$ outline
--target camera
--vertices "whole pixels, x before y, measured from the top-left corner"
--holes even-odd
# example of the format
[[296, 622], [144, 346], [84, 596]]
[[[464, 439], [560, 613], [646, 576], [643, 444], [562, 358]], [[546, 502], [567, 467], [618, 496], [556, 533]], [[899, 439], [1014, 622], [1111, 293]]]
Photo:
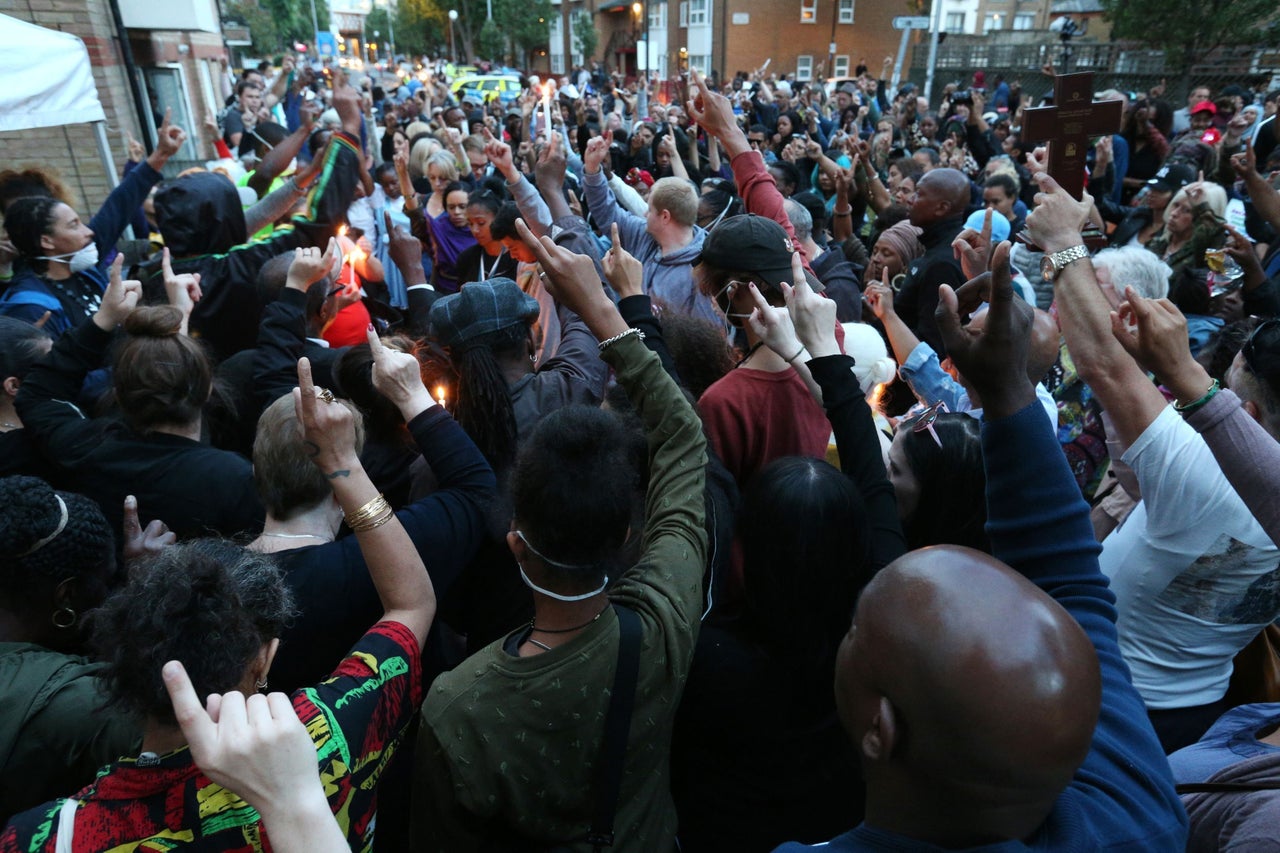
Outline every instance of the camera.
[[952, 94], [951, 99], [952, 105], [962, 105], [973, 106], [973, 95], [970, 89], [958, 90]]

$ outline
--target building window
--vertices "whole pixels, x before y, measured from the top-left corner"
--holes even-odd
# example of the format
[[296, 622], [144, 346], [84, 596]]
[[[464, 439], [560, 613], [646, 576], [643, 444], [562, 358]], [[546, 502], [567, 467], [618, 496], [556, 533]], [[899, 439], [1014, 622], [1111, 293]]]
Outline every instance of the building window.
[[855, 20], [854, 18], [855, 0], [839, 0], [838, 7], [838, 23], [843, 24], [853, 24]]
[[689, 5], [688, 0], [682, 0], [679, 6], [679, 26], [682, 28], [688, 28], [688, 19]]
[[661, 2], [659, 3], [651, 3], [649, 7], [649, 18], [648, 25], [651, 30], [665, 30], [667, 27], [667, 2]]
[[813, 68], [813, 55], [801, 55], [797, 57], [796, 80], [802, 82], [812, 80]]
[[696, 69], [699, 74], [705, 75], [709, 74], [711, 63], [711, 56], [708, 54], [690, 54], [688, 57], [688, 65], [690, 69]]
[[833, 70], [833, 76], [837, 78], [848, 77], [850, 68], [850, 57], [847, 55], [836, 55]]
[[559, 75], [565, 73], [565, 58], [563, 53], [552, 53], [550, 57], [551, 60], [550, 65], [551, 73]]
[[965, 28], [965, 23], [966, 13], [962, 12], [948, 12], [946, 16], [945, 24], [944, 28], [946, 32], [953, 33], [963, 33]]
[[994, 13], [992, 14], [986, 14], [984, 18], [983, 31], [984, 35], [994, 31], [998, 31], [1004, 29], [1004, 25], [1005, 15], [1001, 13]]
[[816, 23], [817, 13], [817, 0], [801, 0], [800, 19], [801, 23], [811, 24]]
[[708, 24], [708, 4], [709, 0], [689, 0], [688, 26], [704, 26]]
[[1035, 21], [1035, 13], [1020, 13], [1014, 15], [1013, 22], [1013, 30], [1030, 30], [1034, 29]]

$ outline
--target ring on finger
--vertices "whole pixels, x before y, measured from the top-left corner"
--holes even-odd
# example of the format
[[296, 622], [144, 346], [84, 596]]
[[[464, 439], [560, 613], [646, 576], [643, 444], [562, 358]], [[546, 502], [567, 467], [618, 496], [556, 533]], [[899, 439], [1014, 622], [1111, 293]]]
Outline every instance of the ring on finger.
[[317, 397], [327, 403], [334, 403], [336, 399], [332, 391], [326, 388], [317, 388]]

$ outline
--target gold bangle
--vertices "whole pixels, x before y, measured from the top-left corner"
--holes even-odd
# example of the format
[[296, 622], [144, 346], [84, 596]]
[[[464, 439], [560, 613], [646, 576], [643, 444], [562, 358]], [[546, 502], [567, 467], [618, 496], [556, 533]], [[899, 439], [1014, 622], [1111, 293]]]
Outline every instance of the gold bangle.
[[344, 516], [348, 526], [355, 530], [360, 528], [358, 526], [385, 512], [390, 511], [390, 507], [382, 493], [380, 493], [374, 498], [355, 511]]
[[349, 525], [353, 532], [363, 532], [377, 528], [392, 520], [395, 516], [389, 505], [384, 512], [371, 520], [362, 523]]

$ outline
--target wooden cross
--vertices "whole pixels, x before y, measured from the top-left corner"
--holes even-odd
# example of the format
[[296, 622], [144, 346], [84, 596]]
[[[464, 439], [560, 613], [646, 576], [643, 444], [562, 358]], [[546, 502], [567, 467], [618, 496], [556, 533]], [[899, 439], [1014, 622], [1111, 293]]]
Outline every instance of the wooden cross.
[[1085, 159], [1090, 147], [1089, 138], [1118, 132], [1121, 124], [1123, 105], [1121, 101], [1094, 101], [1092, 97], [1093, 72], [1056, 75], [1054, 83], [1054, 105], [1024, 111], [1021, 139], [1026, 150], [1031, 150], [1025, 143], [1045, 142], [1048, 146], [1047, 157], [1048, 174], [1076, 199], [1080, 199], [1085, 185]]

